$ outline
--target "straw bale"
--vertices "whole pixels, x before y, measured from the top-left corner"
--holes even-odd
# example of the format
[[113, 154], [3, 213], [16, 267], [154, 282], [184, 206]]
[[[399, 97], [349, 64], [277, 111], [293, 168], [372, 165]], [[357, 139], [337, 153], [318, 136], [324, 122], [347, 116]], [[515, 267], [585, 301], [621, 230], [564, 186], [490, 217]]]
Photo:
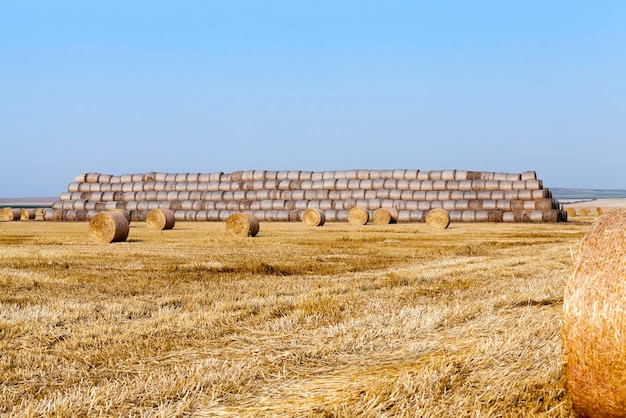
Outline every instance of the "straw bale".
[[254, 180], [254, 171], [252, 170], [245, 170], [241, 172], [241, 178], [240, 180], [245, 182], [249, 182]]
[[[402, 202], [393, 203], [398, 210], [419, 210], [419, 208], [418, 201], [400, 201]], [[386, 205], [389, 206], [389, 204]]]
[[196, 221], [203, 221], [203, 222], [208, 220], [207, 215], [208, 215], [208, 211], [206, 210], [198, 210], [196, 213]]
[[531, 194], [531, 199], [550, 198], [552, 197], [552, 193], [547, 189], [542, 189], [538, 190], [528, 190]]
[[572, 217], [576, 216], [576, 209], [573, 207], [566, 207], [565, 210], [567, 213], [568, 217]]
[[449, 227], [450, 221], [450, 217], [447, 211], [441, 208], [430, 209], [426, 215], [425, 220], [426, 225], [433, 229], [445, 229]]
[[35, 219], [35, 210], [34, 208], [30, 209], [25, 208], [20, 210], [20, 220], [25, 221], [32, 220], [30, 219]]
[[357, 178], [357, 170], [347, 170], [346, 173], [346, 179], [351, 180], [356, 180]]
[[186, 210], [185, 213], [185, 221], [196, 221], [196, 219], [197, 211], [193, 210]]
[[431, 207], [432, 201], [418, 201], [418, 209], [421, 210], [425, 210], [427, 211], [431, 209]]
[[406, 169], [393, 169], [392, 172], [391, 178], [398, 180], [404, 179], [405, 177]]
[[468, 178], [468, 171], [464, 170], [455, 170], [454, 180], [467, 180]]
[[461, 221], [464, 222], [475, 222], [475, 217], [476, 211], [470, 210], [462, 210], [461, 213]]
[[412, 180], [417, 180], [419, 170], [415, 169], [406, 169], [404, 175], [404, 179], [407, 180], [411, 181]]
[[413, 197], [414, 192], [410, 190], [401, 190], [400, 199], [401, 200], [411, 200], [415, 199]]
[[390, 190], [389, 191], [389, 198], [393, 200], [401, 200], [402, 191], [397, 189], [392, 189]]
[[314, 181], [322, 181], [323, 179], [323, 172], [313, 172], [311, 175], [311, 180]]
[[481, 210], [477, 211], [474, 211], [474, 221], [477, 222], [488, 222], [489, 220], [489, 211], [485, 210]]
[[405, 223], [411, 222], [411, 220], [410, 211], [406, 210], [399, 210], [398, 213], [398, 222]]
[[97, 242], [104, 243], [120, 242], [125, 241], [129, 233], [129, 223], [126, 218], [122, 213], [112, 212], [103, 212], [95, 215], [91, 218], [88, 225], [89, 235], [92, 240]]
[[383, 189], [385, 186], [384, 187], [385, 181], [385, 179], [379, 178], [377, 179], [373, 179], [372, 182], [372, 189], [379, 190], [379, 189]]
[[487, 212], [487, 221], [490, 222], [502, 222], [503, 220], [503, 215], [504, 211], [502, 210], [490, 210], [488, 211]]
[[[483, 204], [485, 201], [481, 200], [469, 200], [468, 203], [468, 209], [473, 210], [483, 210], [484, 206]], [[491, 202], [489, 201], [487, 201], [487, 202]]]
[[348, 213], [348, 222], [354, 225], [366, 225], [369, 220], [369, 212], [365, 208], [359, 207], [355, 207], [350, 209]]
[[429, 190], [433, 190], [433, 183], [435, 183], [431, 180], [422, 180], [420, 188], [420, 190], [428, 191]]
[[462, 215], [463, 211], [459, 210], [453, 210], [448, 212], [450, 219], [451, 222], [461, 222], [462, 220]]
[[305, 225], [312, 226], [322, 226], [326, 222], [326, 218], [325, 214], [322, 210], [314, 208], [306, 209], [302, 215], [302, 221]]
[[524, 181], [529, 180], [535, 180], [537, 179], [535, 171], [525, 171], [520, 174], [520, 180]]
[[431, 170], [429, 173], [429, 179], [435, 181], [442, 180], [442, 174], [443, 174], [442, 170]]
[[226, 223], [226, 230], [230, 235], [240, 237], [255, 237], [259, 231], [259, 221], [254, 215], [241, 213], [235, 213], [228, 216]]
[[358, 170], [357, 171], [357, 178], [362, 180], [366, 180], [371, 179], [370, 174], [370, 170], [366, 169], [360, 169]]
[[626, 417], [626, 327], [626, 233], [626, 210], [612, 210], [597, 219], [582, 242], [577, 263], [572, 277], [566, 287], [564, 297], [563, 343], [565, 355], [565, 372], [567, 393], [575, 411], [580, 417]]
[[174, 228], [176, 219], [175, 212], [169, 209], [164, 208], [160, 208], [149, 211], [146, 217], [146, 221], [147, 225], [150, 229], [159, 230], [168, 230]]
[[504, 196], [504, 194], [505, 192], [501, 190], [493, 190], [495, 191], [491, 191], [491, 199], [498, 200], [506, 198]]
[[12, 208], [7, 207], [0, 209], [0, 221], [19, 221], [21, 218], [21, 209], [19, 208]]
[[455, 180], [456, 172], [456, 170], [451, 169], [453, 170], [445, 169], [447, 170], [442, 170], [441, 179], [444, 180]]
[[498, 199], [500, 200], [496, 200], [496, 209], [505, 211], [509, 211], [513, 209], [512, 208], [511, 201], [507, 199]]
[[424, 222], [424, 212], [419, 210], [409, 210], [409, 221], [412, 222]]
[[484, 189], [487, 190], [492, 190], [492, 191], [496, 190], [500, 190], [500, 180], [485, 180], [484, 185]]
[[439, 192], [437, 191], [426, 191], [425, 196], [425, 200], [427, 200], [431, 201], [438, 200], [439, 194]]
[[466, 178], [468, 180], [479, 180], [483, 179], [483, 173], [478, 171], [467, 171]]
[[174, 215], [175, 221], [185, 221], [185, 219], [186, 211], [181, 209], [174, 211]]
[[[542, 211], [542, 222], [550, 222], [554, 223], [555, 222], [566, 221], [567, 217], [567, 216], [566, 212], [559, 210], [554, 209], [552, 210], [546, 210]], [[562, 219], [564, 215], [565, 219]]]
[[469, 201], [467, 200], [456, 200], [454, 206], [456, 210], [464, 210], [469, 209]]
[[603, 209], [601, 207], [597, 207], [590, 213], [594, 216], [601, 216], [603, 213]]
[[421, 181], [430, 179], [430, 172], [428, 171], [419, 171], [416, 179]]
[[525, 185], [525, 189], [530, 190], [539, 190], [543, 188], [543, 182], [540, 180], [526, 180], [524, 181]]
[[382, 178], [382, 170], [369, 170], [369, 178], [373, 180]]
[[391, 207], [386, 207], [384, 208], [380, 208], [375, 210], [373, 214], [372, 219], [374, 224], [393, 224], [397, 223], [398, 219], [398, 209]]
[[319, 203], [319, 209], [324, 210], [329, 210], [334, 208], [334, 201], [332, 200], [320, 200]]

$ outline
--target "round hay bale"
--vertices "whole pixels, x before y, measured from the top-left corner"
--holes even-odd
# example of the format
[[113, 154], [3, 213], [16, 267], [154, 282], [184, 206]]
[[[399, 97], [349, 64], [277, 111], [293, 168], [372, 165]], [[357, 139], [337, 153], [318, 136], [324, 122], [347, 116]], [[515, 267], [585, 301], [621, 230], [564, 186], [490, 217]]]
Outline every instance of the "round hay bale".
[[439, 208], [435, 208], [430, 210], [427, 214], [425, 218], [425, 223], [430, 227], [434, 229], [447, 229], [450, 223], [450, 217], [447, 211], [443, 209]]
[[104, 243], [118, 242], [125, 241], [129, 232], [129, 224], [123, 214], [115, 212], [104, 212], [94, 215], [90, 220], [88, 225], [90, 238], [94, 241]]
[[361, 207], [352, 207], [348, 212], [348, 222], [354, 225], [366, 225], [369, 220], [369, 212], [365, 209]]
[[226, 229], [229, 234], [233, 236], [244, 237], [252, 237], [256, 236], [259, 230], [259, 221], [255, 216], [248, 214], [236, 213], [229, 216], [226, 221]]
[[581, 216], [588, 216], [589, 214], [589, 209], [587, 208], [580, 208], [577, 212], [578, 215]]
[[147, 225], [150, 229], [159, 230], [164, 230], [173, 229], [175, 225], [176, 218], [175, 217], [175, 212], [169, 209], [163, 208], [154, 209], [149, 212], [146, 217], [146, 221]]
[[397, 223], [398, 219], [398, 213], [397, 209], [388, 207], [389, 208], [380, 208], [374, 211], [372, 218], [373, 218], [373, 223], [381, 225], [388, 224], [393, 224]]
[[626, 417], [626, 392], [624, 384], [626, 380], [626, 233], [626, 210], [613, 210], [597, 219], [582, 242], [578, 259], [573, 276], [567, 284], [564, 295], [563, 343], [565, 358], [565, 373], [567, 393], [577, 414], [582, 417]]
[[21, 218], [21, 209], [17, 208], [12, 208], [7, 207], [0, 209], [0, 221], [19, 221]]
[[302, 223], [306, 225], [313, 226], [322, 226], [326, 221], [326, 216], [322, 210], [315, 208], [309, 208], [302, 213]]
[[567, 212], [568, 218], [570, 217], [574, 217], [576, 214], [576, 209], [572, 207], [566, 207], [565, 210]]
[[31, 220], [35, 219], [36, 215], [36, 211], [34, 208], [30, 209], [25, 208], [20, 210], [20, 220]]
[[601, 216], [603, 213], [603, 209], [601, 207], [597, 207], [590, 213], [595, 216]]

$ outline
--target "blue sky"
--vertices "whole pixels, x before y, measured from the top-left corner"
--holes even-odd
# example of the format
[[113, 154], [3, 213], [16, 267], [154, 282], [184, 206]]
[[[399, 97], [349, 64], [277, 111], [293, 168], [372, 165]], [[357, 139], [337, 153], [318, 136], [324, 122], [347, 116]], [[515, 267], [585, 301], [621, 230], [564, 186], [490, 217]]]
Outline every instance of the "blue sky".
[[518, 172], [534, 169], [547, 187], [626, 189], [626, 1], [336, 1], [122, 2], [34, 1], [0, 1], [0, 197], [59, 196], [78, 173], [205, 172], [261, 169], [272, 170], [317, 170], [414, 168]]

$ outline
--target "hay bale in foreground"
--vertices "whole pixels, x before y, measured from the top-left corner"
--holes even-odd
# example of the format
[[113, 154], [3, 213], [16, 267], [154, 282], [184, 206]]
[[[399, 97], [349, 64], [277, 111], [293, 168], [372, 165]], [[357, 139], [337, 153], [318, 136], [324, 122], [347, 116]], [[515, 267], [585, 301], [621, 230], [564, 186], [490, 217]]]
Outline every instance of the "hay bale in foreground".
[[430, 227], [434, 229], [447, 229], [450, 223], [450, 217], [447, 211], [443, 209], [439, 208], [434, 208], [428, 212], [425, 219], [425, 223]]
[[159, 230], [166, 230], [173, 229], [175, 225], [176, 220], [174, 211], [164, 208], [152, 209], [147, 215], [146, 220], [147, 225], [150, 229]]
[[0, 221], [19, 221], [21, 218], [21, 211], [22, 210], [13, 208], [6, 207], [1, 209], [0, 210]]
[[229, 216], [226, 221], [226, 229], [229, 234], [233, 236], [244, 237], [252, 237], [256, 236], [259, 230], [259, 221], [255, 216], [248, 214], [240, 213], [236, 213]]
[[563, 346], [566, 359], [565, 372], [567, 392], [575, 410], [582, 417], [626, 417], [626, 332], [626, 210], [609, 211], [597, 219], [582, 242], [578, 261], [573, 276], [566, 287], [564, 298]]
[[365, 209], [361, 207], [352, 207], [348, 212], [348, 222], [355, 225], [366, 225], [369, 220], [369, 212]]
[[89, 222], [89, 234], [92, 240], [103, 243], [108, 243], [125, 241], [129, 232], [129, 224], [123, 214], [115, 212], [102, 212], [93, 216]]
[[302, 215], [302, 221], [305, 225], [312, 226], [323, 226], [326, 220], [325, 214], [322, 210], [315, 208], [306, 209]]
[[374, 224], [384, 225], [385, 224], [393, 224], [397, 223], [398, 219], [398, 211], [394, 208], [380, 208], [375, 210], [372, 216]]

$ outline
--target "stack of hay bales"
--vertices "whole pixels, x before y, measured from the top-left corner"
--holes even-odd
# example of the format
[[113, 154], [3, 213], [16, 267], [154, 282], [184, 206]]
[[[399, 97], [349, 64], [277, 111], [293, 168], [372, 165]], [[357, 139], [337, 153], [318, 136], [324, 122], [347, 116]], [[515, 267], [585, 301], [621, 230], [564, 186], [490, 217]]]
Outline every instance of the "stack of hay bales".
[[88, 220], [98, 212], [122, 209], [130, 213], [132, 221], [144, 221], [151, 210], [162, 208], [172, 210], [177, 221], [226, 221], [233, 213], [246, 213], [254, 216], [260, 221], [300, 221], [306, 209], [319, 209], [324, 213], [326, 222], [347, 222], [350, 210], [356, 207], [366, 210], [371, 221], [375, 211], [382, 208], [392, 209], [397, 222], [424, 222], [426, 214], [433, 208], [442, 208], [448, 212], [451, 222], [554, 222], [567, 220], [567, 214], [531, 170], [522, 174], [452, 170], [421, 171], [413, 169], [375, 170], [360, 169], [340, 171], [277, 171], [255, 170], [226, 173], [144, 173], [117, 175], [87, 173], [78, 175], [43, 217], [47, 220]]

